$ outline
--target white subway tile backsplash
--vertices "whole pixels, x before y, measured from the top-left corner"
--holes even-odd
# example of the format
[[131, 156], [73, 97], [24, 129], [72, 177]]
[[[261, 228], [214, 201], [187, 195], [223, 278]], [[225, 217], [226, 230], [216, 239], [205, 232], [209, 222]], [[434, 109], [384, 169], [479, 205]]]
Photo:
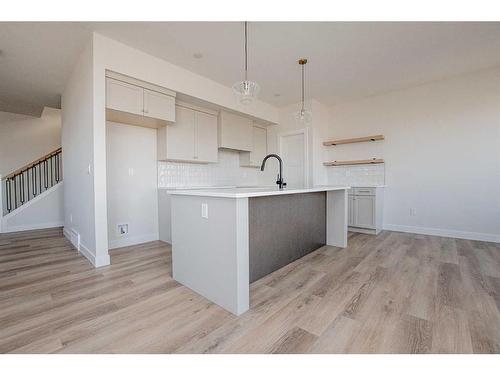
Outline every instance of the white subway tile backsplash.
[[158, 188], [217, 186], [248, 186], [261, 185], [263, 182], [264, 174], [257, 168], [248, 168], [239, 166], [239, 152], [228, 150], [219, 150], [219, 163], [199, 164], [179, 162], [158, 162]]
[[338, 184], [345, 184], [358, 186], [369, 185], [385, 185], [385, 164], [379, 164], [375, 165], [346, 166], [336, 167], [328, 167], [328, 183], [333, 185]]

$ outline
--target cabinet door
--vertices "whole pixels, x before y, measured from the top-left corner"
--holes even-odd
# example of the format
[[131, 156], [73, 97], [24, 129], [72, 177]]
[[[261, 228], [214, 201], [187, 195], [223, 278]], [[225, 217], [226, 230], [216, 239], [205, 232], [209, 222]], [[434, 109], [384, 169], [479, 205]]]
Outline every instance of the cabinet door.
[[348, 224], [349, 226], [353, 226], [355, 222], [355, 218], [354, 201], [354, 196], [350, 195], [348, 197]]
[[106, 78], [106, 108], [112, 109], [120, 111], [139, 115], [143, 115], [143, 88], [110, 78]]
[[217, 126], [217, 117], [213, 115], [195, 111], [195, 121], [196, 125], [195, 132], [195, 158], [201, 162], [218, 162]]
[[267, 154], [267, 129], [256, 126], [253, 126], [253, 149], [250, 153], [250, 160], [251, 164], [256, 165], [260, 165], [263, 159]]
[[358, 227], [367, 228], [375, 228], [375, 196], [361, 196], [357, 195], [359, 196], [355, 196], [354, 205], [354, 226]]
[[171, 121], [171, 122], [175, 121], [175, 99], [174, 97], [157, 92], [146, 89], [144, 89], [144, 116], [162, 120]]
[[176, 106], [176, 122], [168, 125], [165, 127], [166, 131], [166, 159], [180, 160], [195, 161], [195, 111], [184, 107]]
[[253, 141], [252, 132], [253, 124], [252, 120], [246, 118], [232, 113], [224, 112], [220, 112], [219, 131], [219, 147], [232, 149], [242, 151], [252, 151]]

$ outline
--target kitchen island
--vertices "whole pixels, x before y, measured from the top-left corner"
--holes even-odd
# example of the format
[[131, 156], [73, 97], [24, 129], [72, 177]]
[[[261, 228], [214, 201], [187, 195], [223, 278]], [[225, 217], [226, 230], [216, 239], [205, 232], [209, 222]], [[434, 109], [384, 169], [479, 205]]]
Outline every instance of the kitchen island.
[[173, 278], [203, 296], [238, 316], [248, 310], [250, 302], [249, 288], [250, 283], [292, 262], [326, 244], [339, 247], [347, 247], [348, 203], [347, 186], [319, 186], [305, 189], [247, 188], [184, 190], [172, 191], [172, 258]]

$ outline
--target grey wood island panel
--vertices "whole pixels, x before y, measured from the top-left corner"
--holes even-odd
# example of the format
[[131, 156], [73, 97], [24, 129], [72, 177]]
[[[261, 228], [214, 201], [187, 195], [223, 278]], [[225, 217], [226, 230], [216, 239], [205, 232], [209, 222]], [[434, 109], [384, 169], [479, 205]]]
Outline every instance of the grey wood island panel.
[[294, 261], [326, 244], [326, 192], [303, 193], [305, 194], [255, 197], [249, 198], [248, 206], [249, 222], [249, 272], [250, 282], [255, 281], [268, 274]]

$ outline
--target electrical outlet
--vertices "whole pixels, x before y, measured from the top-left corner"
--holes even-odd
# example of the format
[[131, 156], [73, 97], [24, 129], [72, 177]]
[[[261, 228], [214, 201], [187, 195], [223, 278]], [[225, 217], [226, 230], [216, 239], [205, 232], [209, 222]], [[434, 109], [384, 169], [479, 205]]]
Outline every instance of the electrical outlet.
[[128, 234], [128, 224], [119, 224], [118, 223], [117, 228], [118, 235], [122, 236]]
[[204, 218], [208, 219], [208, 204], [206, 203], [202, 203], [201, 206], [201, 217]]
[[416, 208], [410, 208], [410, 216], [416, 216], [417, 214]]

